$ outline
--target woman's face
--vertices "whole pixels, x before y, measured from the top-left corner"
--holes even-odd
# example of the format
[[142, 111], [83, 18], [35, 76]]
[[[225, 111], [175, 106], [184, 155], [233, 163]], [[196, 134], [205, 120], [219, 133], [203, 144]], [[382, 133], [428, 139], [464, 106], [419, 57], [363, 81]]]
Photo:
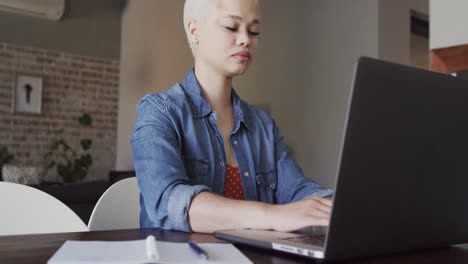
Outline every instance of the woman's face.
[[198, 24], [198, 46], [195, 57], [197, 66], [208, 67], [226, 76], [232, 77], [244, 73], [252, 62], [255, 56], [259, 34], [259, 26], [258, 9], [256, 0], [218, 0], [213, 1], [214, 5], [203, 22]]

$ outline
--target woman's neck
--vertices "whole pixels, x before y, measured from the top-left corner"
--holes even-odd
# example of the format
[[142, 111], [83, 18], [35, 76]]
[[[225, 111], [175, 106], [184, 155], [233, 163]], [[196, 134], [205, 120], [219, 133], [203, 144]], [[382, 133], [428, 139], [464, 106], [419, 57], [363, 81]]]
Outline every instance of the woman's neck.
[[195, 67], [195, 75], [200, 85], [203, 95], [210, 105], [216, 112], [220, 113], [224, 112], [232, 107], [231, 101], [232, 77], [227, 77], [222, 75], [218, 72], [212, 70], [207, 67]]

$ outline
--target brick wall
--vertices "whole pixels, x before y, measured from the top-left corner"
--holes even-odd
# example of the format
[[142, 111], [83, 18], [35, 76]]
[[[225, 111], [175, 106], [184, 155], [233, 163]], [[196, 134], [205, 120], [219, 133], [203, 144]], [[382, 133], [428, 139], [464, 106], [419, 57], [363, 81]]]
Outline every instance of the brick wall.
[[[19, 46], [0, 42], [0, 145], [5, 145], [15, 156], [14, 164], [22, 166], [38, 166], [49, 145], [55, 137], [53, 131], [60, 128], [65, 128], [65, 139], [72, 145], [78, 148], [80, 138], [90, 138], [94, 141], [91, 153], [93, 158], [93, 165], [86, 181], [108, 178], [109, 170], [114, 168], [116, 151], [118, 101], [119, 61], [89, 57], [30, 47]], [[40, 115], [12, 113], [13, 91], [16, 73], [27, 73], [43, 77], [42, 98], [42, 110]], [[84, 112], [88, 113], [93, 117], [94, 121], [91, 128], [81, 128], [77, 120]], [[55, 179], [55, 169], [45, 178], [51, 180]]]

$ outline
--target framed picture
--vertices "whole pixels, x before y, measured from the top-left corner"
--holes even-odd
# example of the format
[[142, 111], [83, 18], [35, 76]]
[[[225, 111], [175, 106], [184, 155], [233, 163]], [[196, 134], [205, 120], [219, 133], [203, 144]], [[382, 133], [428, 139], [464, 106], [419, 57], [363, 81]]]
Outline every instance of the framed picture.
[[20, 113], [39, 114], [41, 113], [42, 95], [42, 77], [26, 74], [17, 74], [15, 83], [14, 88], [13, 97], [13, 113]]

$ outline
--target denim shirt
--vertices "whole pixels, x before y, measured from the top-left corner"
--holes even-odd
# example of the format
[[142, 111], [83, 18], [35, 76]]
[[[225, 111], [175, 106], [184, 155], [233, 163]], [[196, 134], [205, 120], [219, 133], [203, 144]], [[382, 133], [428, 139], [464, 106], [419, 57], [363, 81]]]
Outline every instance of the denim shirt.
[[[137, 116], [131, 141], [135, 169], [141, 194], [140, 199], [140, 227], [155, 227], [192, 232], [188, 220], [188, 210], [193, 197], [204, 190], [223, 196], [226, 171], [226, 159], [222, 136], [216, 124], [217, 115], [204, 98], [193, 70], [190, 70], [183, 83], [175, 85], [163, 93], [149, 94], [143, 97], [137, 107]], [[245, 199], [275, 204], [282, 204], [300, 200], [315, 195], [325, 197], [331, 196], [333, 192], [322, 188], [315, 182], [305, 177], [298, 165], [289, 154], [279, 129], [270, 116], [265, 112], [252, 106], [241, 100], [233, 89], [232, 96], [235, 118], [234, 128], [230, 137], [230, 143], [238, 163]]]

